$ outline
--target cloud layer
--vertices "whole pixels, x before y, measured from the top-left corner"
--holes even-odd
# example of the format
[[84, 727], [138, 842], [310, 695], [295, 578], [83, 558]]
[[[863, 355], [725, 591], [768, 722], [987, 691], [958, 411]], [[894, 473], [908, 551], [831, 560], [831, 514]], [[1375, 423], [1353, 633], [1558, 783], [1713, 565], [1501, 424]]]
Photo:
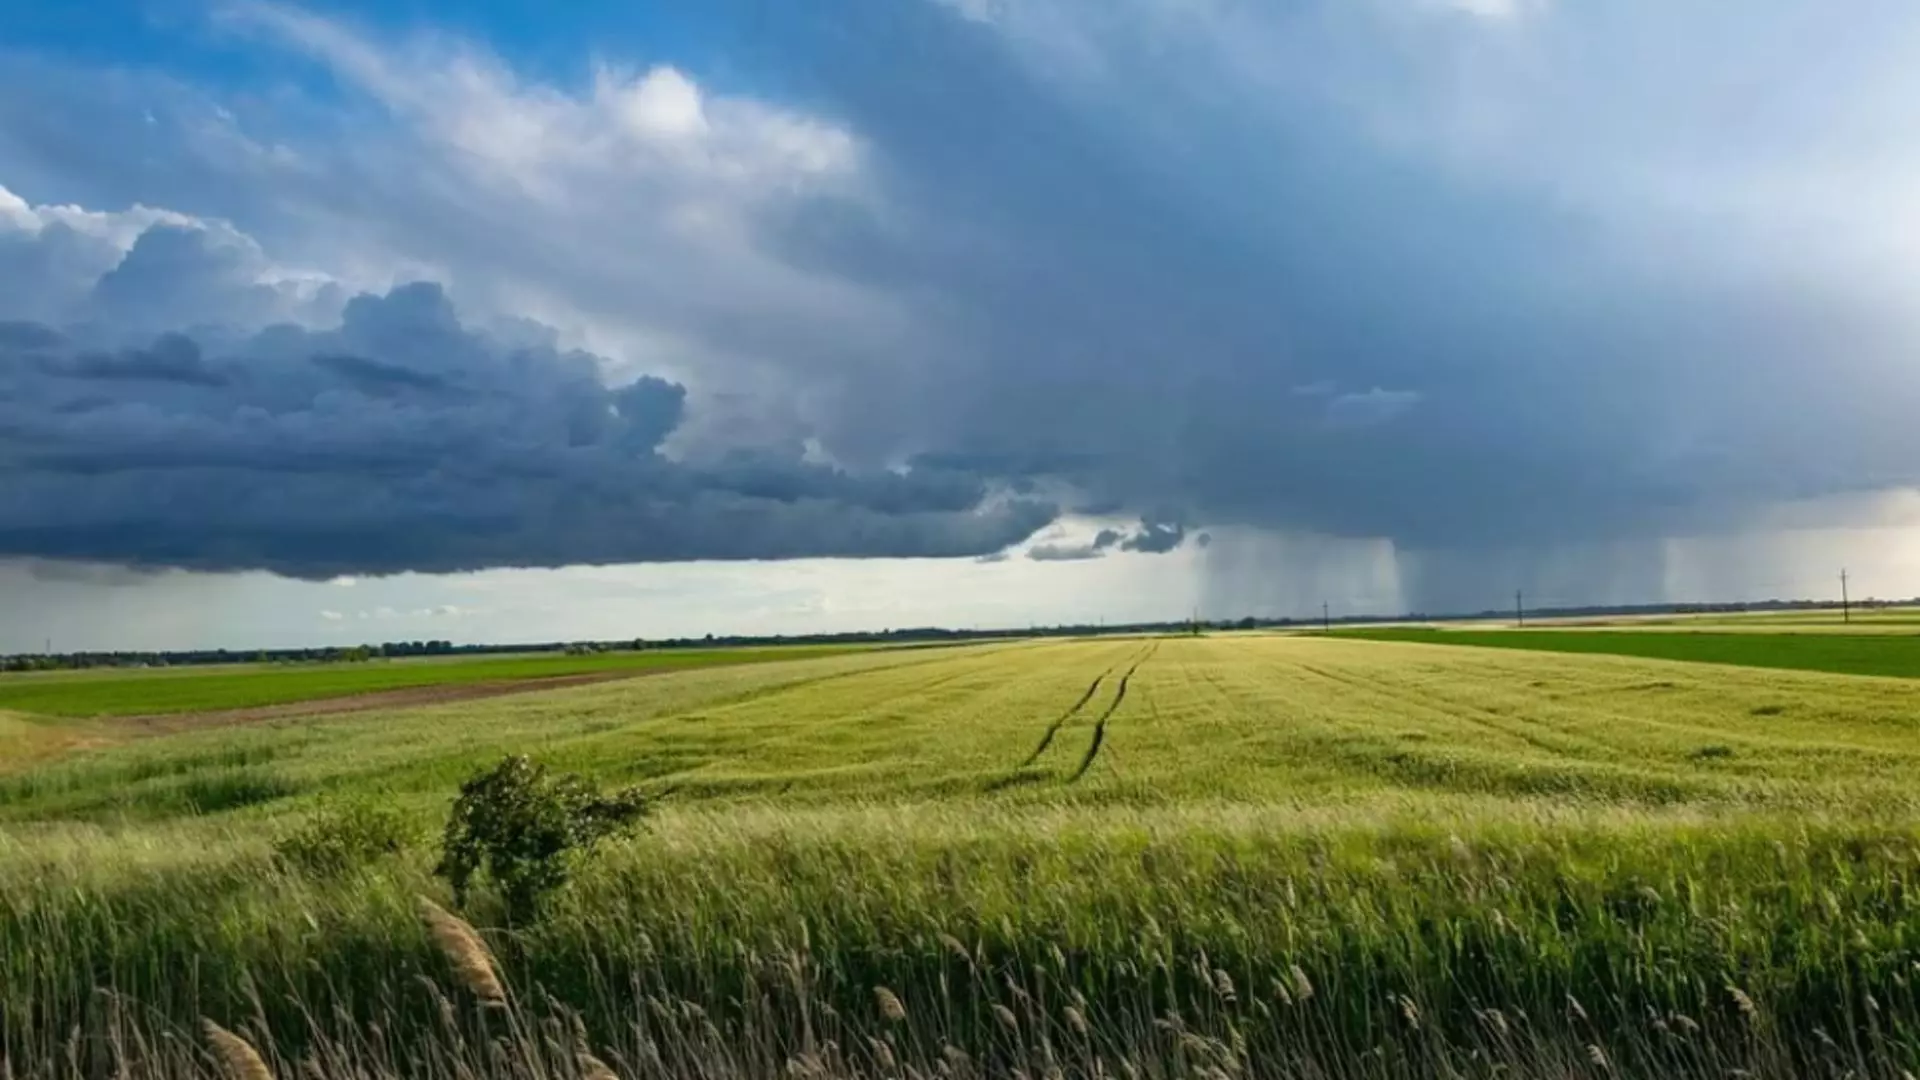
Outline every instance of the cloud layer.
[[[609, 387], [601, 358], [544, 344], [509, 345], [464, 327], [438, 285], [416, 284], [347, 301], [338, 327], [312, 331], [284, 323], [222, 346], [170, 332], [141, 345], [103, 348], [33, 321], [0, 323], [0, 458], [10, 477], [0, 501], [0, 554], [208, 570], [266, 569], [290, 576], [707, 559], [773, 559], [823, 555], [956, 557], [996, 551], [1023, 539], [1053, 519], [1054, 509], [1037, 501], [994, 498], [980, 477], [925, 469], [860, 475], [767, 452], [737, 453], [695, 464], [662, 456], [659, 446], [683, 421], [685, 388], [651, 376]], [[137, 242], [124, 270], [156, 233]]]
[[[1038, 562], [1171, 550], [1206, 528], [1381, 540], [1403, 554], [1414, 605], [1440, 595], [1419, 580], [1495, 579], [1514, 551], [1639, 550], [1669, 536], [1740, 527], [1782, 502], [1920, 483], [1920, 330], [1902, 284], [1920, 278], [1914, 199], [1920, 162], [1888, 150], [1917, 117], [1920, 23], [1898, 5], [1872, 3], [1814, 55], [1797, 4], [1758, 2], [1736, 18], [1652, 4], [1314, 2], [1277, 8], [1155, 0], [851, 1], [834, 12], [722, 0], [687, 18], [765, 93], [727, 91], [683, 68], [599, 63], [574, 80], [535, 80], [479, 42], [387, 35], [278, 5], [240, 5], [220, 31], [290, 62], [271, 111], [167, 73], [91, 74], [15, 55], [0, 67], [0, 179], [39, 201], [0, 194], [0, 378], [0, 461], [24, 480], [0, 496], [0, 551], [316, 575], [533, 563], [829, 554], [984, 555], [1052, 522], [1055, 501], [1143, 522], [1139, 530], [1032, 546]], [[114, 147], [158, 164], [128, 170]]]

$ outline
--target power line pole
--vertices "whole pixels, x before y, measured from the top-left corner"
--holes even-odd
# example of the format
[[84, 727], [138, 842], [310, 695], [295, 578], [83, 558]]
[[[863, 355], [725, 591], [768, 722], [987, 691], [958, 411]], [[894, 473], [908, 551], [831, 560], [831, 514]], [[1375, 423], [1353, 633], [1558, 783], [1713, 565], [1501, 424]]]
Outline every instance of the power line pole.
[[1516, 590], [1515, 596], [1516, 614], [1516, 621], [1518, 626], [1523, 628], [1525, 624], [1524, 619], [1523, 590]]
[[1330, 613], [1328, 603], [1323, 601], [1323, 633], [1330, 633]]
[[1840, 575], [1840, 579], [1842, 590], [1843, 623], [1850, 623], [1850, 605], [1848, 593], [1848, 572], [1844, 567]]

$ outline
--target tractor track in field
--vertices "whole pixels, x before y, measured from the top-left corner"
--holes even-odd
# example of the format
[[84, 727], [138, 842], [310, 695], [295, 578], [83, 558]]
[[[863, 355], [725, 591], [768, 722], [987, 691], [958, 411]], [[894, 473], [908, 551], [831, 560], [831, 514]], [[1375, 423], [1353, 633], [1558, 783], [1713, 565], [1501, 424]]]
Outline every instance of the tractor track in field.
[[[1049, 749], [1061, 728], [1081, 712], [1096, 695], [1103, 683], [1121, 667], [1122, 661], [1114, 664], [1093, 679], [1081, 696], [1074, 704], [1049, 724], [1035, 748], [1016, 766], [1016, 770], [1028, 768]], [[1137, 667], [1155, 646], [1149, 645], [1136, 656], [1133, 667]], [[1134, 669], [1129, 667], [1128, 674]]]
[[1070, 784], [1078, 782], [1091, 769], [1103, 746], [1108, 722], [1126, 698], [1130, 680], [1139, 669], [1158, 649], [1157, 642], [1148, 647], [1133, 663], [1119, 679], [1115, 696], [1096, 720], [1089, 745], [1076, 770], [1066, 782]]
[[1020, 762], [1016, 768], [1023, 769], [1032, 765], [1051, 745], [1061, 727], [1069, 720], [1080, 712], [1095, 695], [1113, 668], [1095, 677], [1078, 700], [1067, 710], [1048, 725], [1038, 743], [1028, 756]]

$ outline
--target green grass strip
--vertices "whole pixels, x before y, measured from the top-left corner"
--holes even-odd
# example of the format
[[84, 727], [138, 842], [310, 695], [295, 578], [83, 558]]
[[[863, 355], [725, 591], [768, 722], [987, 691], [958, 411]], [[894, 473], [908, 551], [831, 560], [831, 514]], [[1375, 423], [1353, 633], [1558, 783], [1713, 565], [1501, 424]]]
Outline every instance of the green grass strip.
[[1378, 641], [1469, 646], [1581, 654], [1601, 654], [1739, 666], [1920, 679], [1920, 638], [1900, 635], [1877, 635], [1546, 630], [1456, 630], [1400, 627], [1336, 631], [1335, 636]]
[[0, 710], [64, 717], [129, 716], [250, 708], [400, 689], [610, 673], [646, 673], [815, 657], [864, 650], [871, 646], [795, 646], [787, 647], [665, 650], [574, 655], [520, 655], [482, 659], [397, 660], [311, 665], [239, 665], [211, 669], [131, 670], [118, 669], [0, 676]]

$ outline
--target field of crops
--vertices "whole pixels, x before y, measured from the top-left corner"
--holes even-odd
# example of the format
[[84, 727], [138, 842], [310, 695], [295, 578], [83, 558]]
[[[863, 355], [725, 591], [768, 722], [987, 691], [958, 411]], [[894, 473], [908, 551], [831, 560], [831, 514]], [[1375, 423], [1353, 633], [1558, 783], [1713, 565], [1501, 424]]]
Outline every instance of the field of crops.
[[0, 710], [70, 717], [150, 715], [252, 708], [403, 689], [674, 670], [772, 661], [856, 651], [866, 646], [786, 646], [765, 648], [729, 648], [607, 652], [582, 655], [528, 654], [493, 657], [301, 664], [270, 664], [166, 669], [101, 669], [0, 676]]
[[1361, 628], [1337, 631], [1340, 636], [1364, 640], [1488, 647], [1567, 653], [1593, 653], [1678, 661], [1920, 679], [1920, 635], [1874, 632], [1798, 632], [1776, 623], [1772, 632], [1711, 630], [1539, 629], [1436, 629], [1416, 627]]
[[[209, 1017], [259, 1046], [279, 1076], [965, 1076], [1898, 1075], [1920, 1063], [1920, 705], [1904, 680], [1615, 656], [1280, 635], [1218, 635], [876, 652], [713, 669], [401, 712], [278, 720], [67, 750], [0, 775], [0, 1027], [13, 1076], [215, 1074], [195, 1024]], [[422, 924], [418, 897], [452, 905], [433, 868], [436, 828], [461, 780], [511, 752], [657, 796], [644, 830], [605, 846], [543, 920], [508, 929], [489, 895], [471, 905], [512, 1001], [489, 1009], [454, 936]], [[275, 841], [370, 798], [411, 822], [404, 849], [321, 871], [275, 854]]]

